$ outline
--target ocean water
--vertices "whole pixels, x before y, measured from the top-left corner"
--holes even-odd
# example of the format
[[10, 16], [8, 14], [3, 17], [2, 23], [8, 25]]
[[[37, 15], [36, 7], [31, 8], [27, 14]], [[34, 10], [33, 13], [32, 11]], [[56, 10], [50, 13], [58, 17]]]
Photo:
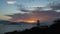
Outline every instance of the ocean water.
[[3, 34], [7, 32], [11, 32], [17, 30], [17, 31], [21, 31], [25, 29], [28, 29], [32, 27], [32, 25], [27, 25], [29, 26], [25, 25], [6, 25], [0, 24], [0, 34]]

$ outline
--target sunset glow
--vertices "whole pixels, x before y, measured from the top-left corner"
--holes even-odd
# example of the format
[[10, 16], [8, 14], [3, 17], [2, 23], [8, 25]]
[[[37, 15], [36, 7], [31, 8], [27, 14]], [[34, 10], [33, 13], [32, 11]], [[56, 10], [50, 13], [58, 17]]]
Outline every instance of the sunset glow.
[[36, 20], [27, 20], [24, 22], [32, 23], [36, 23]]
[[[32, 19], [22, 20], [18, 19], [20, 20], [15, 20], [12, 22], [26, 22], [31, 24], [36, 23], [37, 19], [38, 20], [38, 18], [30, 18]], [[39, 20], [41, 21], [39, 22], [43, 22], [47, 20], [46, 18], [40, 18]]]
[[36, 23], [36, 20], [32, 20], [34, 19], [30, 20], [17, 20], [12, 22], [23, 22], [32, 23]]

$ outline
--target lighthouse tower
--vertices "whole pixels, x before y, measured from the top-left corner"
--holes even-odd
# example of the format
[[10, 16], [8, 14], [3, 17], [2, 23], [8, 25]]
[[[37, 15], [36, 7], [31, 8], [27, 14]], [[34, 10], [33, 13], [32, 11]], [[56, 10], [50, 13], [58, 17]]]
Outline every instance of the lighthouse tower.
[[41, 28], [40, 27], [40, 22], [41, 21], [37, 20], [37, 27]]

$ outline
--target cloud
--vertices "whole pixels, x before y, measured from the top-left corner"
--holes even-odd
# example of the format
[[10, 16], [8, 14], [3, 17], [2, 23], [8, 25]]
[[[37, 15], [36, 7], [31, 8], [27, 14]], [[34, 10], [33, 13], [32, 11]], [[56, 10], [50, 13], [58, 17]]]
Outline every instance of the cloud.
[[18, 7], [19, 11], [23, 12], [27, 12], [38, 11], [45, 11], [52, 10], [52, 8], [50, 7], [42, 6], [44, 7], [40, 6], [35, 6], [25, 7], [22, 5], [18, 5], [19, 9]]
[[52, 5], [49, 7], [52, 8], [54, 10], [60, 10], [60, 3], [53, 4], [52, 2]]
[[[27, 9], [26, 11], [24, 7], [20, 9], [19, 7], [20, 11], [26, 12], [30, 12], [29, 13], [25, 13], [23, 14], [19, 13], [11, 15], [6, 15], [11, 17], [13, 17], [9, 20], [18, 22], [21, 21], [30, 21], [28, 20], [32, 21], [30, 20], [36, 21], [38, 19], [42, 22], [49, 21], [53, 20], [57, 18], [60, 18], [60, 11], [59, 13], [60, 8], [60, 4], [55, 4], [57, 5], [52, 5], [48, 8], [49, 7], [35, 7], [35, 10], [31, 11], [33, 10], [29, 10]], [[20, 5], [20, 7], [21, 7], [21, 6]]]
[[60, 12], [60, 10], [55, 10], [56, 12]]
[[[24, 5], [26, 4], [19, 4], [21, 5], [16, 4], [17, 7], [19, 11], [23, 12], [27, 12], [38, 11], [36, 10], [40, 11], [42, 10], [43, 11], [54, 10], [60, 10], [60, 3], [55, 2], [57, 3], [55, 5], [52, 3], [54, 2], [50, 3], [47, 5], [32, 5], [28, 6], [30, 5], [26, 6]], [[60, 11], [55, 11], [58, 12]], [[51, 5], [50, 6], [50, 4], [51, 4]]]
[[2, 16], [1, 18], [0, 16], [0, 20], [8, 20], [12, 18], [7, 16]]
[[7, 1], [7, 4], [15, 4], [17, 2], [15, 1]]
[[51, 5], [49, 5], [52, 11], [53, 10], [57, 12], [60, 12], [60, 3], [58, 2], [54, 2], [56, 3], [51, 3]]
[[45, 10], [49, 10], [51, 9], [46, 9], [44, 5], [40, 5], [36, 6], [38, 5], [28, 6], [27, 7], [21, 4], [19, 5], [17, 5], [18, 10], [24, 12], [29, 12], [37, 10], [43, 10], [41, 9], [45, 8]]
[[23, 14], [19, 13], [11, 15], [6, 15], [12, 17], [10, 20], [12, 21], [16, 21], [16, 22], [20, 21], [24, 21], [35, 20], [39, 19], [41, 22], [49, 21], [53, 20], [57, 18], [60, 18], [60, 13], [56, 12], [52, 10], [48, 10], [50, 11], [33, 11], [29, 13], [25, 13]]

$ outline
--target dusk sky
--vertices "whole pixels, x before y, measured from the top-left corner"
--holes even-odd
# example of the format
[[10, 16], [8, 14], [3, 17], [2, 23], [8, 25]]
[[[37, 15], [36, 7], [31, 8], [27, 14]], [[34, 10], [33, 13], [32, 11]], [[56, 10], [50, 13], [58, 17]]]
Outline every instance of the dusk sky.
[[56, 19], [60, 19], [60, 0], [0, 0], [0, 34], [7, 32], [18, 30], [19, 32], [19, 30], [30, 29], [32, 27], [36, 26], [36, 21], [39, 20], [40, 20], [40, 26], [47, 26], [48, 24], [48, 27], [54, 23], [53, 21]]
[[[7, 20], [17, 22], [21, 22], [22, 21], [27, 22], [25, 21], [30, 22], [35, 22], [38, 18], [41, 22], [48, 21], [50, 20], [50, 21], [55, 19], [56, 18], [60, 18], [60, 2], [59, 4], [60, 1], [58, 0], [0, 0], [0, 20]], [[50, 3], [53, 2], [55, 3], [55, 6], [53, 5], [50, 6], [49, 4]], [[52, 6], [52, 7], [51, 8], [51, 6]], [[22, 12], [22, 10], [23, 10], [23, 11]], [[49, 6], [48, 6], [48, 5], [49, 5]]]

